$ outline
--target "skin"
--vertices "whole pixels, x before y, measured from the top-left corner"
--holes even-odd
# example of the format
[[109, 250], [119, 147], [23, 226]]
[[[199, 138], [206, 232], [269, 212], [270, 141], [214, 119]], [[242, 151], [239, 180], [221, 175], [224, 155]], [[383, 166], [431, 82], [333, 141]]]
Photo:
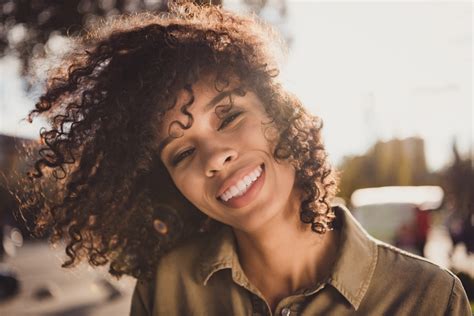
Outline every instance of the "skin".
[[[178, 97], [177, 105], [166, 114], [160, 137], [163, 141], [169, 135], [169, 131], [178, 133], [180, 137], [174, 139], [162, 149], [161, 158], [176, 186], [187, 199], [208, 216], [232, 227], [237, 240], [240, 263], [250, 282], [255, 285], [266, 299], [272, 311], [279, 301], [299, 289], [313, 285], [327, 276], [336, 254], [337, 235], [334, 231], [321, 236], [311, 232], [308, 226], [304, 226], [299, 219], [299, 208], [302, 194], [295, 186], [295, 170], [287, 161], [276, 162], [272, 154], [272, 143], [267, 137], [275, 133], [259, 98], [249, 90], [244, 96], [232, 95], [233, 108], [219, 119], [214, 107], [206, 107], [219, 93], [208, 80], [203, 80], [193, 85], [194, 101], [188, 110], [193, 116], [194, 120], [191, 128], [177, 131], [171, 122], [177, 120], [186, 125], [188, 118], [180, 112], [180, 108], [190, 97], [184, 90]], [[264, 176], [259, 188], [244, 205], [230, 206], [217, 198], [224, 183], [241, 170], [253, 169], [264, 163]], [[216, 106], [229, 104], [229, 97], [224, 97]], [[173, 163], [177, 156], [183, 159], [177, 164]], [[231, 115], [241, 111], [240, 116]]]

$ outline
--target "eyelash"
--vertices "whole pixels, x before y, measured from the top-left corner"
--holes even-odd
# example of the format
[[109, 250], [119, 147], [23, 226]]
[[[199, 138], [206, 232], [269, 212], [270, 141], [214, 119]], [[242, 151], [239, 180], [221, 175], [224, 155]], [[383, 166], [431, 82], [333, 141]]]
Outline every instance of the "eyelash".
[[237, 112], [232, 113], [227, 116], [223, 119], [221, 124], [218, 129], [218, 131], [219, 131], [224, 128], [233, 121], [244, 112], [240, 111], [237, 111]]
[[194, 152], [194, 148], [186, 150], [184, 152], [180, 153], [173, 158], [172, 162], [173, 166], [176, 166], [178, 164], [188, 156], [192, 154]]
[[[217, 130], [219, 131], [226, 127], [228, 125], [244, 112], [240, 111], [239, 111], [230, 114], [223, 119], [221, 124], [220, 125]], [[191, 155], [194, 151], [194, 147], [190, 149], [183, 151], [185, 152], [180, 153], [173, 158], [172, 163], [174, 167], [187, 157]]]

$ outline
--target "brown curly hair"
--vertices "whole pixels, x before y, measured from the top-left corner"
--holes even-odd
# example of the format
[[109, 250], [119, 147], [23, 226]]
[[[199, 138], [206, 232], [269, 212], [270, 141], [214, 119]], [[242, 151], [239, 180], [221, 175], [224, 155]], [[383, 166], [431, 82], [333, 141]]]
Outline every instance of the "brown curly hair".
[[150, 278], [159, 258], [178, 243], [199, 232], [205, 217], [178, 192], [157, 154], [157, 129], [166, 112], [174, 107], [179, 92], [190, 87], [205, 75], [214, 74], [216, 90], [228, 86], [230, 76], [237, 77], [243, 88], [255, 92], [263, 102], [266, 111], [279, 132], [273, 152], [275, 159], [291, 161], [296, 170], [296, 183], [304, 192], [300, 214], [301, 220], [311, 225], [314, 232], [322, 233], [330, 229], [334, 216], [329, 203], [337, 191], [337, 174], [330, 165], [320, 135], [323, 121], [307, 112], [296, 97], [285, 90], [277, 80], [278, 72], [277, 60], [272, 50], [277, 39], [270, 29], [254, 18], [227, 12], [218, 7], [187, 4], [171, 7], [169, 13], [157, 15], [145, 13], [119, 17], [105, 22], [85, 36], [74, 39], [74, 49], [50, 75], [45, 92], [30, 113], [29, 120], [39, 115], [48, 118], [50, 127], [39, 132], [43, 143], [28, 179], [30, 183], [22, 198], [21, 216], [27, 220], [36, 236], [50, 232], [52, 242], [65, 239], [68, 259], [62, 266], [69, 267], [84, 259], [94, 266], [109, 264], [109, 272], [118, 277], [126, 273], [137, 278]]

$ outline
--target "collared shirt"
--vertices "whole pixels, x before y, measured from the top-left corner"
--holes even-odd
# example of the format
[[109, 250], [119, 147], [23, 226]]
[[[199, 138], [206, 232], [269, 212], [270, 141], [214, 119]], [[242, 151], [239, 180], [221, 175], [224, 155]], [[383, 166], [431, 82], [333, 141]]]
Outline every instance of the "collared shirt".
[[243, 271], [238, 258], [235, 238], [231, 228], [225, 225], [216, 233], [203, 235], [179, 247], [163, 257], [158, 266], [155, 281], [150, 283], [138, 281], [132, 298], [131, 315], [204, 315], [208, 316], [237, 315], [302, 315], [442, 315], [471, 315], [468, 299], [459, 279], [449, 271], [425, 259], [408, 253], [371, 237], [360, 225], [346, 208], [336, 205], [334, 209], [340, 224], [340, 242], [338, 255], [329, 278], [307, 289], [302, 290], [282, 299], [272, 312], [259, 290], [249, 282]]

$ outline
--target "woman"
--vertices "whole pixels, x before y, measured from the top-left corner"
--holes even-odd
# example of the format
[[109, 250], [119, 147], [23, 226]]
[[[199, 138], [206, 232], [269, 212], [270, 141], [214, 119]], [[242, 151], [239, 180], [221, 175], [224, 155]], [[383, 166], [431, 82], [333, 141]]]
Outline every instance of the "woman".
[[[337, 188], [337, 174], [329, 164], [320, 134], [323, 122], [308, 111], [278, 83], [278, 65], [271, 48], [278, 40], [255, 19], [233, 15], [217, 7], [173, 6], [167, 16], [137, 15], [115, 19], [88, 34], [50, 78], [47, 90], [30, 115], [50, 117], [51, 129], [41, 132], [45, 146], [31, 176], [34, 190], [23, 206], [24, 215], [43, 210], [33, 219], [37, 234], [52, 228], [54, 241], [67, 238], [68, 267], [85, 258], [93, 265], [110, 264], [110, 273], [117, 276], [128, 274], [138, 278], [131, 308], [131, 315], [303, 315], [460, 314], [468, 312], [467, 301], [459, 280], [451, 273], [423, 260], [375, 240], [366, 234], [344, 207], [330, 207]], [[47, 179], [60, 179], [52, 184]]]

